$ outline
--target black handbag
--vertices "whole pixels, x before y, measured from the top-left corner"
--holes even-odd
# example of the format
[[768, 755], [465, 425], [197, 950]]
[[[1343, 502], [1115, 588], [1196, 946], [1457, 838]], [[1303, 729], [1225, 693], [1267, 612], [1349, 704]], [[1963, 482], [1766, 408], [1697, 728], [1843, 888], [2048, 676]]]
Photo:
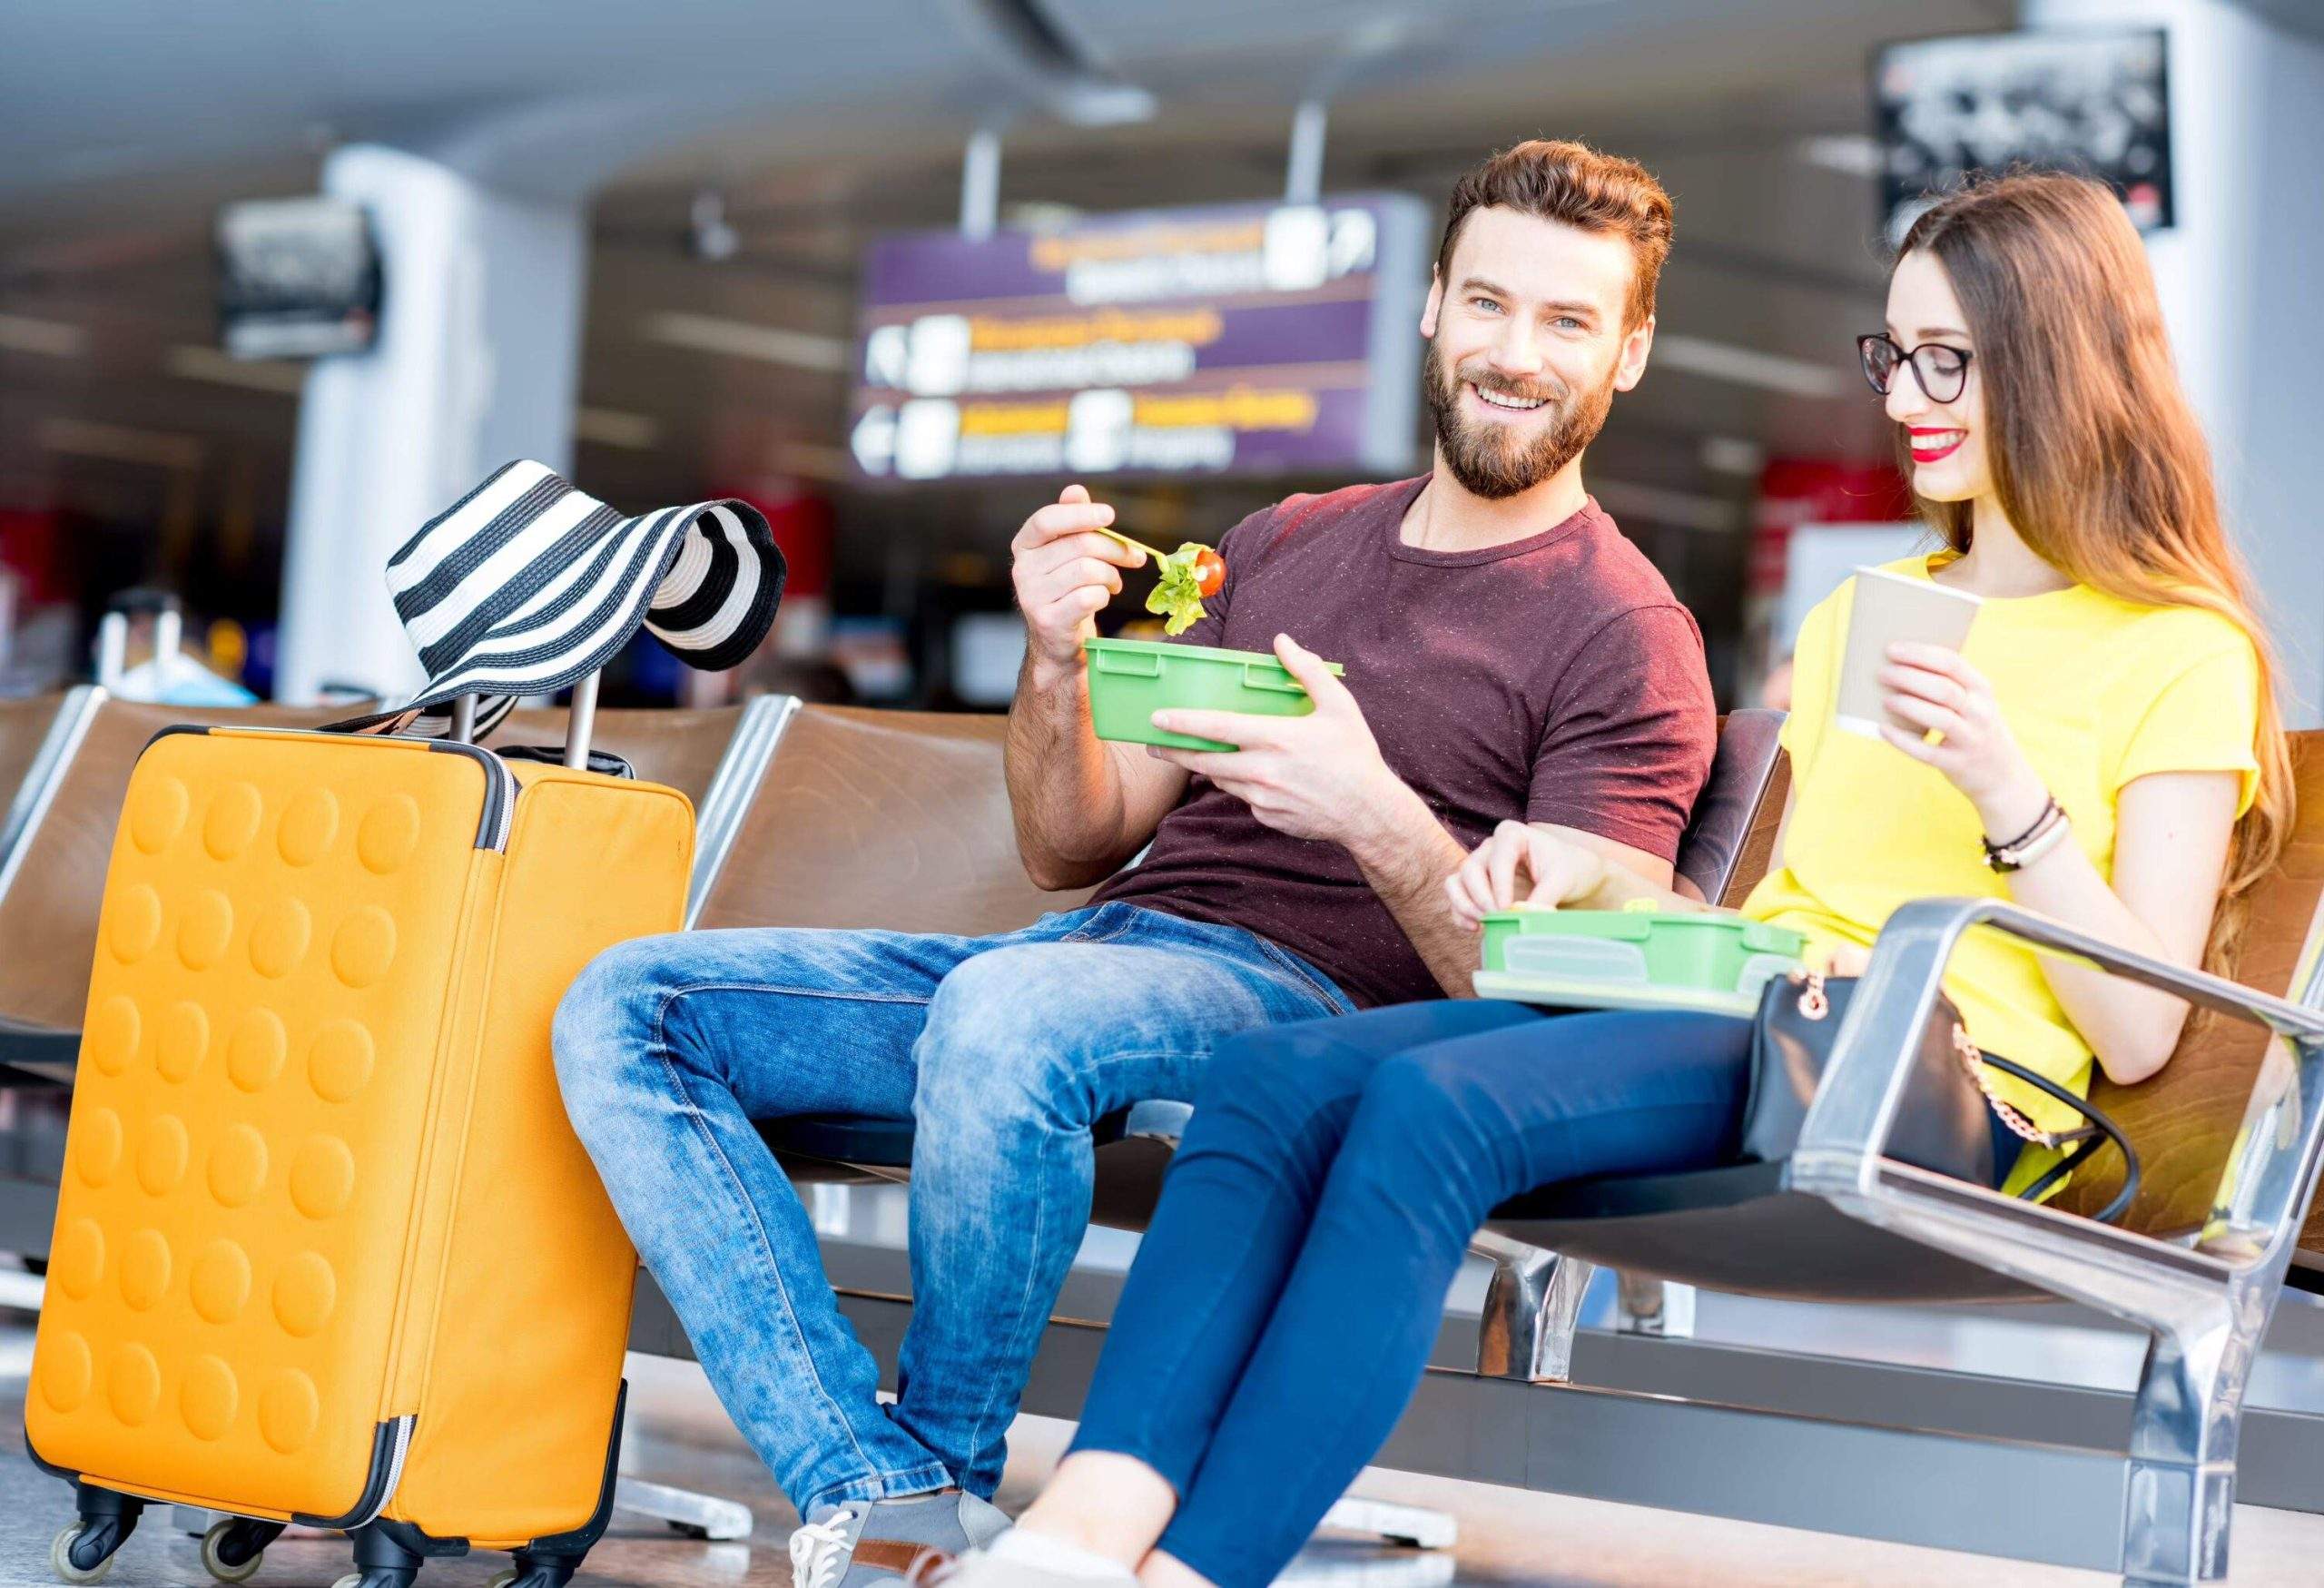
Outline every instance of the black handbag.
[[[1955, 1008], [1941, 996], [1919, 1038], [1903, 1100], [1884, 1155], [1929, 1171], [1989, 1187], [1995, 1181], [1990, 1113], [2025, 1142], [2064, 1151], [2059, 1162], [2017, 1195], [2036, 1200], [2094, 1153], [2111, 1143], [2123, 1153], [2127, 1170], [2122, 1189], [2096, 1218], [2112, 1223], [2129, 1207], [2141, 1179], [2141, 1160], [2122, 1130], [2101, 1110], [2053, 1081], [2007, 1060], [1982, 1053], [1970, 1041]], [[1738, 1152], [1746, 1161], [1775, 1162], [1789, 1156], [1828, 1062], [1833, 1041], [1854, 993], [1856, 980], [1803, 973], [1770, 979], [1763, 991], [1753, 1034], [1750, 1084]], [[1987, 1067], [2009, 1075], [2075, 1109], [2090, 1123], [2066, 1132], [2045, 1131], [1992, 1091]]]

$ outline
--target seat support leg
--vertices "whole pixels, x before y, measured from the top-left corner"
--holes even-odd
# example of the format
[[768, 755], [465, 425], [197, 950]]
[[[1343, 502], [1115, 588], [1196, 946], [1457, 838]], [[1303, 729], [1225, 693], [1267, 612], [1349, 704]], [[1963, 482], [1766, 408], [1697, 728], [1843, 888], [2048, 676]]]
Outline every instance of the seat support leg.
[[1695, 1336], [1696, 1296], [1695, 1287], [1624, 1272], [1619, 1276], [1617, 1325], [1618, 1332], [1675, 1338], [1691, 1338]]
[[1482, 1231], [1472, 1238], [1470, 1250], [1491, 1259], [1494, 1266], [1480, 1322], [1478, 1372], [1480, 1376], [1545, 1383], [1567, 1383], [1571, 1375], [1572, 1343], [1581, 1301], [1593, 1270], [1591, 1264], [1535, 1248], [1491, 1231]]
[[657, 1519], [683, 1534], [715, 1541], [748, 1540], [753, 1529], [753, 1516], [749, 1507], [740, 1503], [624, 1475], [616, 1479], [612, 1501], [616, 1509]]
[[2149, 1347], [2135, 1402], [2125, 1493], [2123, 1582], [2142, 1588], [2215, 1582], [2225, 1579], [2242, 1395], [2267, 1309], [2260, 1308], [2257, 1321], [2239, 1323], [2232, 1307], [2225, 1305], [2180, 1328], [2157, 1330]]

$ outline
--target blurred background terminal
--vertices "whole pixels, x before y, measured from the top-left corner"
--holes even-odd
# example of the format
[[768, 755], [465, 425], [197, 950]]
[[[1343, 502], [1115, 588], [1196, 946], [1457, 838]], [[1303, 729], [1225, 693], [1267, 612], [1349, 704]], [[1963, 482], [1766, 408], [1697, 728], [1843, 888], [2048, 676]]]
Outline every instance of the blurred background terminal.
[[2231, 519], [2271, 602], [2293, 721], [2311, 725], [2324, 698], [2324, 556], [2315, 527], [2316, 397], [2324, 369], [2324, 5], [2313, 0], [219, 0], [0, 1], [0, 694], [84, 678], [182, 700], [394, 695], [419, 678], [379, 570], [419, 524], [504, 460], [533, 457], [626, 511], [739, 494], [764, 508], [792, 561], [792, 590], [768, 647], [733, 675], [687, 676], [643, 636], [608, 684], [608, 702], [707, 704], [774, 687], [817, 699], [927, 707], [1005, 706], [1022, 643], [1008, 592], [1008, 538], [1068, 478], [1087, 480], [1144, 540], [1209, 539], [1277, 497], [1426, 469], [1415, 325], [1451, 182], [1482, 153], [1532, 135], [1579, 137], [1644, 162], [1673, 192], [1679, 219], [1651, 368], [1590, 455], [1589, 485], [1699, 616], [1723, 705], [1779, 700], [1797, 616], [1853, 564], [1896, 555], [1917, 538], [1878, 408], [1854, 369], [1853, 335], [1881, 324], [1886, 250], [1922, 193], [1969, 169], [2061, 163], [2106, 177], [2146, 234], [2184, 373], [2212, 439]]

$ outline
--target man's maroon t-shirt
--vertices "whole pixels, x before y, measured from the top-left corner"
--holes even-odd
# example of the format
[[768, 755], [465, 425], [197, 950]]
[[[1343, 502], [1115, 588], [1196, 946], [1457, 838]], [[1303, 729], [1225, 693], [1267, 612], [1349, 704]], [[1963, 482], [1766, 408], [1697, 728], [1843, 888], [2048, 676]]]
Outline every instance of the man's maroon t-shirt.
[[[1228, 579], [1182, 642], [1269, 653], [1278, 632], [1341, 665], [1389, 767], [1421, 795], [1463, 849], [1476, 846], [1501, 820], [1521, 819], [1573, 826], [1669, 859], [1711, 763], [1717, 726], [1699, 629], [1662, 577], [1592, 500], [1568, 519], [1524, 539], [1482, 550], [1436, 553], [1403, 545], [1401, 522], [1428, 481], [1427, 477], [1284, 501], [1237, 524], [1221, 543]], [[1095, 902], [1128, 901], [1188, 918], [1240, 927], [1293, 952], [1328, 974], [1361, 1007], [1442, 996], [1435, 979], [1342, 845], [1285, 836], [1259, 824], [1241, 801], [1198, 776], [1160, 826], [1146, 860], [1101, 888]]]

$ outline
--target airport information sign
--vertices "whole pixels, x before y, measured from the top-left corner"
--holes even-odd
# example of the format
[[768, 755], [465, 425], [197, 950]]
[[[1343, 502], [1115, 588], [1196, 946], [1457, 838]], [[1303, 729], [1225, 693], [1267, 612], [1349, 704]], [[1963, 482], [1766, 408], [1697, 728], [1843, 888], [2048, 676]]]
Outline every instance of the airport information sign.
[[383, 271], [368, 217], [359, 206], [343, 200], [317, 196], [286, 200], [249, 201], [225, 205], [216, 220], [221, 330], [225, 351], [238, 359], [303, 358], [363, 351], [373, 344], [381, 304]]
[[1896, 44], [1880, 52], [1874, 65], [1875, 110], [1883, 150], [1882, 213], [1890, 242], [1897, 244], [1935, 193], [1950, 191], [1972, 172], [1999, 172], [2020, 165], [2079, 172], [2111, 184], [2142, 232], [2174, 224], [2166, 33], [2161, 27], [2068, 28], [1942, 37]]
[[1407, 469], [1415, 457], [1421, 311], [1429, 267], [1425, 207], [1405, 195], [1354, 195], [1311, 205], [1258, 204], [1108, 215], [1053, 231], [901, 234], [874, 243], [865, 263], [851, 426], [852, 450], [864, 478], [909, 481], [1035, 476], [1135, 474], [1258, 476], [1351, 469], [1377, 474]]

